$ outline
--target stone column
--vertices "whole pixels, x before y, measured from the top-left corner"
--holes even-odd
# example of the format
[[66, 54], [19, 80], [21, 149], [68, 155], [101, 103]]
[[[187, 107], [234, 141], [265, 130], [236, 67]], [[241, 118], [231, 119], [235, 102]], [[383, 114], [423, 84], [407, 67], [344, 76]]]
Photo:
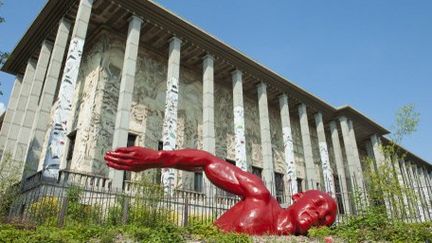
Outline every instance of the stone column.
[[288, 190], [285, 190], [290, 193], [287, 195], [292, 195], [298, 193], [297, 176], [296, 165], [295, 161], [294, 148], [290, 117], [289, 110], [288, 95], [284, 94], [279, 97], [280, 113], [281, 118], [284, 147], [284, 151], [286, 167], [287, 169], [285, 179], [286, 186]]
[[[406, 185], [405, 185], [402, 173], [402, 170], [399, 163], [399, 158], [393, 158], [393, 162], [392, 160], [393, 165], [398, 181], [400, 187], [402, 188], [406, 188]], [[402, 194], [403, 211], [402, 213], [409, 217], [409, 204], [408, 199], [405, 193]], [[398, 198], [397, 200], [399, 200]]]
[[367, 192], [364, 189], [364, 182], [363, 169], [362, 167], [358, 149], [356, 136], [355, 133], [353, 122], [354, 121], [350, 120], [348, 121], [349, 129], [349, 134], [351, 142], [352, 148], [352, 154], [354, 161], [355, 166], [357, 173], [356, 179], [359, 186], [363, 191], [363, 192]]
[[71, 110], [75, 93], [75, 88], [80, 68], [83, 50], [85, 41], [93, 3], [93, 0], [80, 0], [73, 30], [64, 68], [59, 90], [57, 107], [55, 108], [51, 123], [50, 134], [48, 141], [48, 145], [43, 168], [49, 165], [54, 166], [59, 166], [65, 158], [64, 154], [66, 151], [65, 145], [68, 133], [71, 128], [72, 114]]
[[418, 216], [419, 217], [421, 222], [424, 222], [425, 220], [425, 214], [423, 206], [421, 200], [421, 192], [419, 188], [420, 185], [418, 183], [416, 177], [416, 171], [414, 168], [415, 164], [414, 166], [411, 162], [407, 162], [406, 165], [409, 179], [410, 177], [411, 179], [412, 186], [416, 195], [416, 198], [414, 199], [414, 203], [417, 210]]
[[374, 157], [378, 168], [381, 166], [385, 165], [385, 157], [383, 153], [382, 148], [381, 141], [377, 134], [373, 134], [370, 139], [371, 141]]
[[242, 73], [240, 70], [236, 70], [232, 73], [233, 91], [233, 97], [234, 119], [235, 146], [236, 166], [244, 171], [248, 171], [248, 166], [246, 154], [245, 128], [245, 124], [244, 111], [243, 100]]
[[44, 84], [40, 101], [33, 123], [31, 135], [29, 142], [29, 146], [25, 161], [26, 161], [26, 165], [31, 165], [36, 171], [39, 163], [41, 151], [49, 124], [50, 114], [60, 74], [62, 63], [64, 59], [66, 47], [71, 25], [69, 21], [64, 18], [62, 18], [60, 22], [55, 41]]
[[426, 220], [430, 220], [430, 216], [428, 210], [428, 203], [426, 199], [426, 195], [424, 193], [424, 186], [422, 182], [422, 178], [421, 172], [419, 166], [415, 163], [413, 163], [412, 166], [413, 173], [414, 175], [414, 179], [416, 180], [419, 199], [418, 200], [420, 201], [423, 212], [425, 219]]
[[305, 104], [300, 104], [298, 108], [300, 124], [303, 146], [304, 157], [306, 166], [306, 177], [305, 181], [306, 189], [316, 189], [316, 183], [320, 183], [319, 176], [314, 163], [312, 146], [309, 127], [307, 111], [307, 108]]
[[[400, 161], [400, 166], [404, 183], [406, 186], [407, 184], [409, 188], [413, 188], [413, 184], [411, 176], [409, 172], [409, 167], [403, 158]], [[410, 215], [409, 222], [415, 222], [413, 216], [416, 216], [417, 212], [417, 202], [413, 201], [411, 196], [408, 198], [408, 207], [409, 205], [408, 213], [409, 217]]]
[[[129, 21], [129, 27], [126, 44], [124, 57], [118, 103], [116, 117], [115, 128], [113, 136], [113, 143], [112, 148], [114, 149], [127, 146], [128, 135], [129, 131], [129, 119], [135, 81], [136, 70], [138, 55], [141, 27], [143, 21], [139, 18], [133, 15]], [[123, 183], [124, 171], [117, 170], [110, 168], [110, 172], [109, 175], [112, 182], [112, 187], [118, 189], [122, 189]]]
[[323, 174], [323, 178], [326, 191], [326, 192], [330, 193], [333, 197], [336, 197], [335, 192], [335, 188], [332, 167], [331, 169], [330, 163], [328, 149], [326, 140], [325, 131], [323, 120], [322, 113], [319, 112], [315, 114], [315, 120], [316, 126], [319, 145], [320, 155], [321, 159], [321, 163]]
[[[167, 79], [167, 86], [165, 110], [165, 115], [163, 125], [163, 150], [172, 150], [176, 149], [177, 127], [178, 96], [179, 90], [180, 59], [181, 39], [174, 37], [170, 40]], [[165, 192], [171, 194], [178, 183], [177, 180], [176, 170], [171, 168], [162, 168], [161, 179]]]
[[[354, 130], [352, 123], [345, 117], [343, 116], [339, 118], [341, 127], [346, 155], [348, 163], [348, 168], [350, 176], [351, 187], [353, 192], [355, 191], [360, 193], [361, 197], [360, 204], [355, 205], [360, 209], [368, 204], [367, 198], [366, 191], [364, 187], [364, 181], [362, 169], [360, 162], [356, 140]], [[355, 208], [352, 208], [354, 212]]]
[[363, 175], [361, 166], [359, 160], [357, 160], [358, 156], [358, 150], [357, 146], [354, 132], [352, 126], [350, 126], [348, 119], [345, 117], [339, 117], [342, 132], [344, 145], [347, 158], [348, 162], [348, 166], [352, 188], [354, 189], [356, 188], [362, 192], [364, 192], [363, 188]]
[[[215, 153], [215, 134], [214, 111], [214, 57], [211, 55], [206, 55], [203, 59], [203, 150], [204, 150], [214, 155]], [[205, 194], [209, 196], [211, 183], [207, 178], [203, 172], [203, 187]]]
[[432, 219], [432, 187], [432, 183], [430, 175], [426, 167], [425, 169], [424, 167], [423, 172], [425, 179], [426, 189], [428, 193], [429, 201], [429, 213]]
[[432, 184], [431, 177], [427, 169], [425, 168], [423, 171], [423, 172], [425, 179], [425, 180], [429, 194], [430, 195], [432, 195]]
[[268, 109], [268, 102], [267, 93], [266, 89], [267, 87], [265, 83], [261, 82], [257, 86], [259, 113], [260, 134], [261, 138], [261, 147], [263, 159], [263, 165], [262, 178], [270, 192], [274, 195], [276, 194], [274, 174], [273, 156], [272, 151], [272, 147], [269, 116]]
[[330, 125], [332, 143], [334, 152], [337, 171], [341, 191], [341, 195], [343, 199], [343, 203], [344, 209], [347, 214], [351, 214], [351, 206], [349, 202], [349, 197], [347, 183], [347, 177], [345, 173], [345, 169], [343, 156], [341, 147], [340, 143], [339, 134], [337, 126], [337, 124], [335, 121], [331, 121], [329, 125]]
[[17, 101], [16, 109], [13, 116], [11, 124], [7, 133], [7, 139], [5, 145], [3, 154], [2, 161], [6, 158], [5, 155], [11, 158], [13, 154], [12, 154], [17, 141], [18, 135], [17, 130], [18, 132], [21, 126], [21, 122], [24, 117], [25, 113], [25, 109], [27, 101], [30, 91], [36, 68], [36, 60], [29, 60], [27, 64], [20, 91], [18, 100]]
[[23, 81], [23, 77], [18, 75], [17, 75], [12, 89], [11, 94], [4, 119], [3, 122], [0, 133], [0, 157], [2, 156], [4, 148], [6, 143], [9, 130], [11, 126], [12, 120], [16, 111], [22, 83]]
[[[377, 134], [375, 134], [371, 136], [371, 142], [374, 155], [374, 156], [378, 170], [378, 172], [382, 172], [382, 166], [386, 166], [386, 159], [383, 150], [380, 138]], [[388, 216], [391, 216], [393, 211], [390, 199], [393, 195], [385, 195], [388, 193], [383, 193], [384, 200], [387, 211]]]
[[431, 219], [432, 215], [432, 211], [431, 198], [429, 193], [428, 186], [424, 172], [425, 170], [421, 167], [417, 166], [417, 172], [420, 184], [421, 184], [421, 189], [424, 196], [425, 205], [424, 205], [426, 208], [425, 212], [427, 216], [427, 218]]
[[[369, 140], [365, 142], [365, 146], [367, 154], [368, 157], [373, 160], [374, 156], [374, 153], [371, 141]], [[375, 161], [370, 161], [369, 166], [370, 173], [371, 172], [375, 172], [377, 170], [376, 166]]]
[[31, 87], [25, 108], [25, 113], [23, 119], [21, 120], [21, 124], [20, 128], [17, 132], [18, 136], [17, 142], [13, 150], [13, 159], [23, 164], [23, 175], [24, 180], [28, 176], [37, 171], [38, 161], [36, 160], [31, 161], [31, 163], [27, 164], [25, 162], [25, 158], [28, 150], [28, 146], [30, 142], [30, 138], [32, 131], [33, 123], [35, 119], [38, 108], [38, 103], [41, 95], [41, 91], [44, 84], [45, 75], [46, 75], [51, 54], [52, 48], [52, 44], [47, 41], [43, 41], [39, 57]]

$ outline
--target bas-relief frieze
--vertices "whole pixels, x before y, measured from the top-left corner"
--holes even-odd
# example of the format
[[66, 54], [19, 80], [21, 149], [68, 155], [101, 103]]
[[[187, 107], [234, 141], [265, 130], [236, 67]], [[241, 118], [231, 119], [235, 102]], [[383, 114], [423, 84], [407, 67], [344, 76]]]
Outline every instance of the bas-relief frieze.
[[233, 160], [235, 159], [235, 147], [234, 126], [233, 105], [232, 90], [220, 84], [215, 80], [214, 100], [215, 100], [214, 108], [215, 120], [216, 152], [216, 156], [223, 158], [227, 158]]
[[324, 183], [323, 177], [324, 179], [322, 168], [321, 151], [320, 146], [318, 140], [317, 131], [316, 127], [315, 122], [311, 122], [310, 121], [309, 126], [311, 141], [313, 155], [313, 159], [315, 168], [315, 172], [316, 172], [321, 183], [319, 184], [323, 185]]
[[296, 170], [297, 177], [305, 179], [305, 165], [303, 148], [302, 143], [301, 131], [299, 119], [296, 113], [292, 112], [291, 113], [291, 127], [292, 131], [294, 148], [294, 153], [296, 166], [297, 172]]
[[271, 132], [273, 159], [274, 166], [275, 172], [281, 173], [285, 175], [287, 170], [287, 166], [285, 162], [284, 146], [282, 134], [282, 127], [280, 115], [279, 107], [271, 107], [270, 105], [269, 110], [270, 128]]
[[[202, 105], [203, 89], [201, 79], [198, 73], [194, 73], [184, 68], [180, 71], [180, 81], [179, 100], [178, 113], [179, 125], [181, 122], [181, 129], [177, 128], [178, 148], [202, 148]], [[194, 186], [194, 172], [178, 171], [179, 182], [183, 183], [177, 186], [187, 190], [193, 190]]]
[[118, 99], [118, 95], [120, 82], [121, 62], [123, 50], [120, 43], [110, 41], [106, 38], [102, 38], [101, 40], [89, 54], [83, 64], [84, 70], [97, 66], [94, 72], [85, 76], [82, 92], [77, 125], [77, 133], [72, 168], [81, 171], [89, 171], [94, 174], [103, 176], [107, 176], [108, 170], [103, 160], [103, 156], [106, 151], [111, 148], [112, 143], [112, 139], [115, 123], [115, 116]]
[[246, 134], [246, 142], [247, 160], [249, 160], [249, 165], [256, 166], [263, 169], [263, 161], [261, 144], [260, 131], [259, 116], [258, 103], [257, 99], [253, 100], [248, 97], [244, 97], [245, 118]]
[[82, 87], [81, 91], [78, 97], [79, 103], [76, 104], [77, 108], [75, 124], [75, 128], [77, 132], [71, 169], [78, 171], [92, 172], [90, 146], [95, 143], [95, 138], [90, 137], [90, 132], [92, 124], [90, 122], [93, 112], [95, 104], [96, 89], [99, 79], [101, 69], [100, 64], [104, 51], [104, 46], [103, 42], [100, 42], [91, 49], [86, 55], [82, 63], [78, 82]]

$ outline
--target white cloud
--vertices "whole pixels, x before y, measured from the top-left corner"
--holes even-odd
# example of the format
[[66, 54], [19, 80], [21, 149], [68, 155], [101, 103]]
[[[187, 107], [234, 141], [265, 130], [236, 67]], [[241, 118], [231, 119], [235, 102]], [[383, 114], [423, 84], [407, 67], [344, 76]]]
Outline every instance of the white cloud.
[[4, 103], [0, 102], [0, 115], [4, 113], [6, 108]]

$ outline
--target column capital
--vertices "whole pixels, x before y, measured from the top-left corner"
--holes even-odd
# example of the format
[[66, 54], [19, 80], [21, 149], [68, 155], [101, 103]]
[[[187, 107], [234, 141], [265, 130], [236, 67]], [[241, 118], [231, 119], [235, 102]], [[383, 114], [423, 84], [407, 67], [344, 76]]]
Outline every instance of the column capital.
[[337, 119], [341, 122], [347, 122], [348, 120], [349, 119], [345, 116], [339, 116]]
[[371, 135], [370, 137], [371, 139], [375, 139], [379, 140], [380, 136], [379, 135], [375, 133], [376, 134]]
[[241, 70], [237, 69], [231, 72], [231, 73], [233, 77], [238, 76], [241, 78], [243, 74], [243, 72]]
[[30, 65], [36, 66], [35, 65], [37, 64], [37, 60], [34, 58], [29, 58], [28, 63]]
[[329, 123], [330, 129], [337, 129], [337, 125], [335, 120], [331, 120]]
[[316, 112], [314, 115], [315, 119], [319, 118], [321, 121], [323, 119], [323, 115], [322, 112]]
[[171, 37], [168, 41], [170, 43], [178, 44], [181, 45], [183, 41], [178, 37], [176, 36]]
[[298, 110], [301, 111], [306, 111], [307, 109], [307, 108], [306, 104], [302, 103], [301, 102], [298, 106]]
[[262, 82], [259, 82], [256, 86], [259, 91], [264, 92], [265, 92], [267, 88], [267, 84], [265, 82], [261, 81]]
[[210, 60], [213, 61], [215, 60], [214, 56], [211, 54], [207, 53], [202, 59], [204, 61]]
[[59, 23], [63, 24], [68, 25], [69, 28], [72, 24], [72, 21], [66, 17], [62, 17], [59, 22]]
[[42, 41], [42, 46], [47, 46], [48, 48], [52, 48], [54, 44], [53, 42], [46, 39]]
[[144, 21], [141, 17], [134, 15], [132, 15], [132, 16], [128, 18], [128, 22], [139, 22], [141, 25]]
[[288, 95], [285, 93], [281, 94], [278, 98], [279, 100], [279, 104], [280, 106], [287, 105], [288, 105]]
[[278, 96], [279, 100], [284, 99], [288, 99], [288, 97], [287, 93], [283, 92], [285, 93], [282, 93], [282, 94]]

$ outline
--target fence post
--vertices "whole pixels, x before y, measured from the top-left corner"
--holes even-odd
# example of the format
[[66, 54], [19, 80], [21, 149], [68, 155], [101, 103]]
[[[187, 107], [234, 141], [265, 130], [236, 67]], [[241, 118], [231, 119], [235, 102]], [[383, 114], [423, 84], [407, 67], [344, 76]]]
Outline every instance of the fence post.
[[128, 219], [129, 203], [129, 198], [128, 196], [124, 196], [124, 198], [122, 208], [122, 224], [127, 224]]
[[189, 208], [189, 199], [187, 195], [185, 198], [184, 208], [183, 221], [183, 227], [186, 227], [188, 224]]
[[64, 225], [65, 218], [68, 205], [68, 197], [66, 196], [64, 197], [63, 197], [61, 206], [60, 211], [58, 217], [58, 227], [63, 227]]

